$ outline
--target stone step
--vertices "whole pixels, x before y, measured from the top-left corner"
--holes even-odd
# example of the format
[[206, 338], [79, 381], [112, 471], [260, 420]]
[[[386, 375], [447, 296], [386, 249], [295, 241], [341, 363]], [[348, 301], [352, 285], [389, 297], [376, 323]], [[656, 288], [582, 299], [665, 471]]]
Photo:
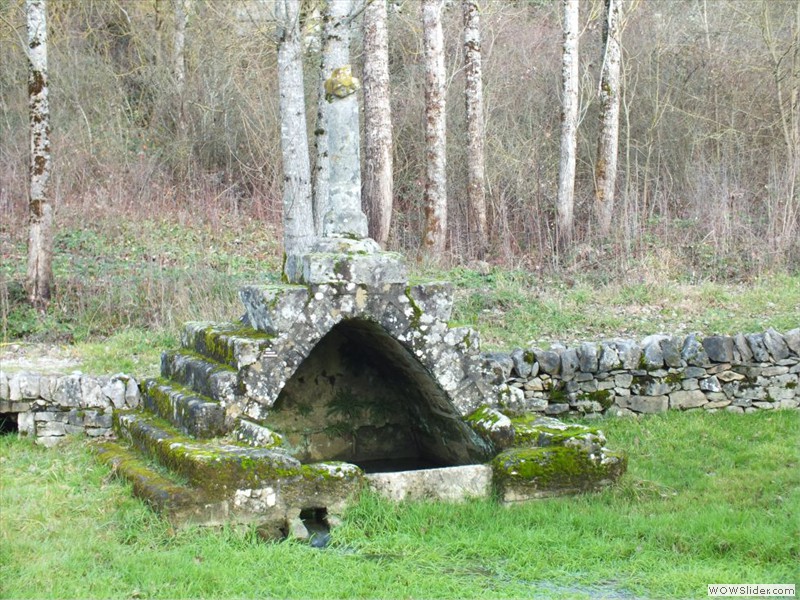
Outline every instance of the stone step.
[[272, 336], [252, 328], [233, 323], [190, 322], [185, 324], [181, 337], [182, 346], [192, 352], [196, 353], [237, 370], [255, 363], [259, 358], [263, 351], [269, 348]]
[[235, 403], [239, 394], [238, 375], [236, 370], [226, 365], [203, 356], [186, 351], [170, 351], [162, 353], [161, 368], [161, 374], [164, 379], [171, 379], [179, 384], [226, 406]]
[[142, 387], [144, 393], [143, 404], [145, 408], [171, 423], [181, 432], [197, 438], [209, 438], [226, 434], [224, 422], [225, 410], [219, 403], [197, 393], [176, 383], [161, 379], [150, 379], [145, 381]]
[[256, 448], [219, 438], [208, 440], [195, 440], [182, 434], [165, 421], [155, 416], [136, 411], [117, 411], [114, 416], [115, 430], [122, 439], [165, 467], [188, 480], [189, 484], [203, 490], [213, 499], [223, 499], [238, 489], [259, 489], [281, 478], [298, 475], [303, 471], [300, 462], [286, 454], [268, 448]]
[[206, 525], [222, 524], [226, 522], [225, 507], [224, 503], [211, 501], [203, 491], [186, 485], [171, 478], [150, 465], [134, 450], [116, 442], [102, 441], [91, 445], [92, 451], [100, 462], [108, 465], [118, 477], [128, 481], [132, 484], [134, 495], [140, 498], [154, 510], [165, 516], [175, 525], [197, 524]]

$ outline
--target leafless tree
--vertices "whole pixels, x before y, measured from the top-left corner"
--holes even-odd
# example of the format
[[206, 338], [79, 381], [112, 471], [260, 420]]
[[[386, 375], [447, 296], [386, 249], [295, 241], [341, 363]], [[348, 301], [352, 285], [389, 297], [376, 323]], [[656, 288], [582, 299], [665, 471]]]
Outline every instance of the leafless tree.
[[606, 19], [603, 28], [604, 53], [600, 86], [600, 130], [595, 168], [595, 212], [599, 233], [603, 237], [607, 237], [610, 232], [615, 198], [619, 137], [620, 97], [621, 26], [620, 22], [623, 0], [605, 0]]
[[572, 240], [574, 224], [573, 220], [576, 156], [579, 98], [579, 59], [578, 54], [579, 32], [579, 0], [562, 0], [563, 6], [562, 96], [561, 150], [560, 155], [559, 181], [557, 201], [557, 238], [560, 246], [565, 249]]
[[442, 23], [443, 0], [422, 0], [423, 47], [425, 68], [425, 137], [426, 141], [425, 160], [425, 185], [424, 196], [425, 224], [423, 236], [423, 246], [429, 258], [440, 258], [445, 249], [447, 229], [446, 160], [446, 75], [444, 63], [444, 53]]
[[315, 137], [316, 160], [314, 170], [313, 199], [314, 227], [317, 235], [322, 236], [323, 220], [327, 207], [330, 190], [330, 164], [328, 144], [328, 114], [329, 104], [325, 96], [324, 84], [335, 68], [349, 64], [349, 31], [350, 27], [349, 18], [352, 8], [352, 0], [327, 0], [324, 7], [321, 57]]
[[33, 306], [42, 311], [47, 307], [51, 298], [52, 287], [53, 229], [53, 208], [49, 193], [49, 180], [51, 171], [49, 106], [48, 97], [46, 0], [26, 0], [29, 75], [28, 80], [30, 149], [29, 212], [30, 225], [29, 232], [27, 280], [28, 297]]
[[295, 0], [278, 0], [276, 6], [278, 49], [278, 73], [283, 179], [284, 275], [288, 281], [297, 281], [301, 273], [300, 259], [309, 249], [315, 237], [312, 207], [309, 158], [306, 125], [302, 59], [302, 42], [299, 23], [300, 17], [299, 3]]
[[480, 23], [479, 9], [477, 0], [463, 0], [462, 4], [464, 23], [463, 41], [465, 60], [465, 95], [467, 134], [467, 198], [469, 210], [471, 242], [479, 259], [484, 259], [487, 247], [487, 226], [485, 188], [484, 132], [483, 98]]
[[371, 237], [384, 246], [388, 241], [391, 223], [393, 192], [393, 182], [392, 129], [389, 78], [387, 16], [387, 0], [370, 0], [365, 7], [363, 21], [364, 64], [363, 70], [365, 146], [362, 204], [368, 217]]

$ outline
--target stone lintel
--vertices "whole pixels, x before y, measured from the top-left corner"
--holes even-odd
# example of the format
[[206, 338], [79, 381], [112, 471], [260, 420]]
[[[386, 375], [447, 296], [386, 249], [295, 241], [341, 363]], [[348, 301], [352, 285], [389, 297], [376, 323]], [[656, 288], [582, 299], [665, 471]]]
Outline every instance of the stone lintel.
[[317, 252], [303, 256], [302, 267], [302, 282], [308, 284], [315, 284], [348, 282], [372, 286], [378, 286], [386, 284], [406, 283], [408, 279], [406, 266], [400, 254], [386, 252], [374, 253], [339, 253]]

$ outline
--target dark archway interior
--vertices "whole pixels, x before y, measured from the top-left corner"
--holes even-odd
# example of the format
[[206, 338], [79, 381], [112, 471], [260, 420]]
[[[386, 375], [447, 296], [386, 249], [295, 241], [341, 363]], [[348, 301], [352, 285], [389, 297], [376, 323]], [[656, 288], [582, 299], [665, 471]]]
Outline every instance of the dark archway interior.
[[14, 434], [18, 433], [18, 428], [17, 413], [0, 413], [0, 435]]
[[303, 462], [340, 460], [356, 464], [368, 472], [409, 470], [484, 462], [492, 457], [491, 445], [465, 424], [445, 393], [424, 366], [399, 342], [375, 322], [353, 318], [338, 324], [318, 343], [285, 386], [267, 420], [267, 425], [282, 434], [291, 452]]

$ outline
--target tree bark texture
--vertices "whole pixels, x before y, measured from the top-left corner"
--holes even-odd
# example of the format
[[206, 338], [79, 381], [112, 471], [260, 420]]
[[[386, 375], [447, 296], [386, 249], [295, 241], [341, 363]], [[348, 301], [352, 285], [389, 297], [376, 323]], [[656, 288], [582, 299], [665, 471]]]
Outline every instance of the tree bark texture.
[[364, 179], [362, 193], [362, 204], [368, 217], [370, 236], [383, 246], [387, 244], [390, 232], [393, 197], [393, 159], [392, 150], [393, 138], [391, 114], [388, 57], [387, 7], [386, 0], [370, 0], [364, 9], [363, 24], [364, 58], [363, 73], [365, 142]]
[[480, 18], [477, 0], [462, 0], [464, 25], [463, 40], [465, 60], [465, 93], [467, 140], [467, 195], [470, 223], [470, 244], [479, 259], [483, 259], [487, 249], [487, 224], [485, 190], [484, 128], [481, 47]]
[[306, 124], [302, 60], [302, 44], [299, 22], [299, 3], [294, 0], [278, 0], [276, 7], [278, 47], [279, 106], [281, 123], [281, 142], [283, 173], [284, 277], [291, 282], [297, 281], [301, 274], [301, 258], [310, 248], [315, 238], [311, 193], [310, 172]]
[[29, 230], [27, 284], [28, 299], [39, 310], [45, 310], [51, 298], [52, 286], [53, 226], [53, 209], [49, 194], [49, 181], [51, 170], [47, 61], [47, 25], [45, 0], [26, 0], [29, 71], [28, 83], [30, 150], [29, 191]]
[[425, 223], [423, 237], [423, 246], [428, 256], [432, 258], [442, 257], [446, 245], [447, 223], [446, 166], [446, 75], [444, 63], [443, 33], [441, 19], [443, 7], [443, 0], [422, 0], [423, 46], [425, 69], [425, 108], [426, 174], [424, 194]]
[[619, 141], [621, 36], [620, 17], [623, 0], [605, 0], [606, 18], [603, 31], [604, 53], [600, 89], [600, 133], [595, 170], [595, 214], [600, 235], [605, 238], [610, 234], [614, 205], [617, 174], [618, 147]]
[[579, 67], [578, 56], [579, 30], [579, 0], [563, 0], [563, 29], [564, 35], [562, 61], [562, 118], [559, 181], [557, 203], [557, 241], [560, 247], [565, 248], [572, 242], [574, 224], [573, 220], [576, 161], [576, 149], [578, 118]]
[[185, 47], [186, 29], [188, 24], [191, 7], [191, 0], [173, 0], [173, 5], [175, 20], [173, 36], [173, 75], [175, 79], [176, 87], [177, 91], [182, 94], [185, 83]]
[[329, 121], [330, 105], [326, 98], [324, 86], [326, 81], [335, 69], [349, 64], [349, 28], [348, 19], [352, 9], [352, 0], [328, 0], [325, 4], [323, 16], [323, 27], [317, 110], [317, 121], [315, 131], [315, 150], [316, 158], [314, 170], [313, 201], [314, 227], [318, 236], [323, 235], [323, 221], [327, 210], [330, 191], [330, 161], [328, 144], [329, 140]]

